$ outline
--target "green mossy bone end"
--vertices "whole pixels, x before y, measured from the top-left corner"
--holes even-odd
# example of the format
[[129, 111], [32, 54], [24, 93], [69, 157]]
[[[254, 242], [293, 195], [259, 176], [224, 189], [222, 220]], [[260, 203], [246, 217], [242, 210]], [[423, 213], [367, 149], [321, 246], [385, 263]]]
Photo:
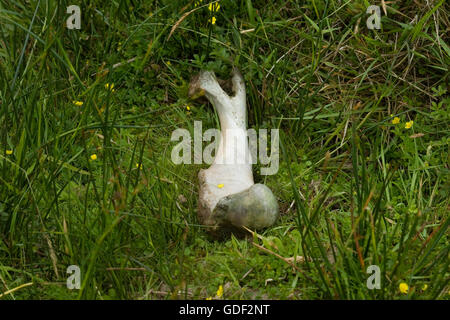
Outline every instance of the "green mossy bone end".
[[279, 210], [278, 203], [276, 198], [268, 187], [262, 184], [254, 184], [248, 189], [241, 192], [224, 197], [218, 202], [213, 212], [212, 217], [219, 225], [227, 227], [235, 227], [240, 228], [243, 226], [253, 230], [269, 227], [274, 224], [278, 216]]

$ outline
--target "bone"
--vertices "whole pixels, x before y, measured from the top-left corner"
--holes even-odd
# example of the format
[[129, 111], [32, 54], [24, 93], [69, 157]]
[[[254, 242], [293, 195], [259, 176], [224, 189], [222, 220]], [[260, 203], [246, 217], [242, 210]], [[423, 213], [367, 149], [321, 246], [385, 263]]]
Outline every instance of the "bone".
[[246, 115], [246, 93], [244, 80], [240, 72], [235, 67], [231, 80], [234, 95], [230, 97], [222, 88], [213, 72], [203, 71], [197, 76], [192, 79], [189, 91], [190, 96], [197, 97], [203, 95], [209, 100], [216, 110], [219, 116], [221, 131], [219, 144], [213, 164], [207, 170], [200, 170], [198, 175], [199, 181], [199, 205], [198, 216], [201, 223], [210, 227], [210, 232], [215, 233], [227, 230], [234, 232], [241, 232], [243, 227], [256, 230], [268, 227], [274, 224], [278, 216], [278, 203], [276, 198], [268, 187], [262, 184], [255, 184], [253, 179], [251, 154], [248, 145]]

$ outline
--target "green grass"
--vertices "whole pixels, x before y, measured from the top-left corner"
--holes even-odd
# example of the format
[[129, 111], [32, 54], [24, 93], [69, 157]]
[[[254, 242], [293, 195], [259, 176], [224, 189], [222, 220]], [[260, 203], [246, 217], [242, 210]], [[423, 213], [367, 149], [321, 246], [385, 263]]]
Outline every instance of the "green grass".
[[[195, 7], [195, 1], [141, 1], [133, 0], [95, 1], [0, 1], [0, 299], [203, 299], [214, 296], [221, 285], [226, 299], [449, 299], [449, 105], [449, 4], [444, 1], [390, 1], [382, 15], [382, 30], [367, 30], [365, 9], [371, 4], [382, 5], [380, 1], [293, 1], [221, 0], [215, 25], [209, 24], [208, 0]], [[187, 91], [191, 76], [202, 69], [214, 70], [219, 77], [227, 79], [234, 64], [240, 68], [246, 79], [249, 126], [256, 129], [279, 128], [281, 144], [280, 170], [273, 176], [260, 176], [259, 165], [254, 166], [255, 181], [268, 184], [279, 199], [281, 216], [276, 225], [247, 239], [212, 240], [197, 220], [198, 170], [207, 165], [176, 165], [171, 162], [171, 131], [181, 127], [193, 132], [194, 120], [202, 121], [204, 129], [217, 127], [217, 118], [209, 103], [188, 100]], [[81, 30], [68, 30], [65, 26], [67, 5], [80, 4], [82, 15]], [[82, 272], [82, 290], [66, 289], [67, 266], [79, 265]], [[381, 290], [366, 289], [368, 265], [379, 265], [381, 273]], [[409, 284], [409, 294], [399, 293], [399, 283]], [[184, 14], [195, 8], [171, 33], [171, 29]], [[404, 128], [407, 121], [413, 121], [412, 128]], [[104, 86], [114, 83], [114, 92]], [[398, 116], [400, 124], [391, 123]]]

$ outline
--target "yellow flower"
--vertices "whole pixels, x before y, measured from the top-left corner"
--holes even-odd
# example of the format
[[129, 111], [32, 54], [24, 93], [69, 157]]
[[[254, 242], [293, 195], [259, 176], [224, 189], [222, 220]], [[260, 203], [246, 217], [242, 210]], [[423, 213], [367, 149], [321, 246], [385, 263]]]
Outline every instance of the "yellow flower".
[[413, 121], [412, 120], [410, 121], [405, 123], [405, 128], [408, 129], [412, 127], [413, 125]]
[[224, 186], [224, 184], [218, 184], [217, 187], [219, 188], [223, 188]]
[[393, 123], [394, 125], [400, 123], [400, 118], [399, 117], [395, 117], [392, 121], [392, 125]]
[[97, 155], [96, 154], [92, 154], [90, 157], [90, 159], [94, 161], [95, 160], [97, 159]]
[[407, 294], [409, 289], [408, 285], [406, 283], [402, 282], [401, 284], [400, 282], [399, 288], [400, 292], [404, 294]]
[[218, 289], [216, 294], [219, 298], [223, 296], [223, 287], [221, 284]]
[[83, 104], [83, 102], [81, 101], [73, 101], [73, 105], [74, 104], [77, 106], [82, 106]]
[[212, 297], [207, 297], [206, 300], [212, 300]]
[[172, 62], [168, 61], [166, 62], [169, 67], [171, 64], [171, 63]]
[[6, 154], [9, 155], [10, 155], [14, 152], [11, 150], [6, 150]]
[[194, 6], [196, 7], [200, 5], [203, 1], [204, 0], [199, 0], [195, 2]]
[[113, 82], [112, 84], [106, 83], [105, 86], [105, 88], [111, 90], [111, 92], [114, 92], [115, 91]]
[[424, 284], [422, 288], [422, 291], [426, 291], [428, 289], [428, 285], [426, 284]]
[[216, 22], [216, 17], [213, 16], [212, 18], [207, 21], [214, 25]]
[[141, 171], [143, 167], [142, 164], [136, 163], [136, 168], [139, 168]]
[[186, 108], [189, 112], [191, 110], [190, 106], [188, 106], [190, 105], [186, 106]]
[[216, 12], [220, 9], [220, 4], [218, 3], [210, 3], [208, 7], [209, 11]]

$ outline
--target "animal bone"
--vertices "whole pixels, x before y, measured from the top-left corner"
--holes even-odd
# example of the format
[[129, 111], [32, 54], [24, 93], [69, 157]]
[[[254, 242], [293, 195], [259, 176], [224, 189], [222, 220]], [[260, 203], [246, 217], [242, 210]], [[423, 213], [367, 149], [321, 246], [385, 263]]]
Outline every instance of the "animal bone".
[[221, 88], [213, 72], [203, 71], [190, 82], [189, 96], [205, 95], [215, 108], [219, 116], [221, 131], [219, 144], [213, 164], [207, 170], [200, 170], [198, 176], [200, 185], [199, 192], [199, 205], [198, 216], [201, 223], [212, 227], [212, 233], [221, 229], [235, 231], [240, 230], [242, 226], [252, 229], [260, 229], [273, 225], [278, 215], [278, 203], [276, 198], [268, 187], [262, 184], [254, 184], [252, 169], [252, 161], [248, 143], [246, 123], [246, 95], [243, 77], [238, 70], [234, 68], [231, 83], [235, 95], [231, 97]]

